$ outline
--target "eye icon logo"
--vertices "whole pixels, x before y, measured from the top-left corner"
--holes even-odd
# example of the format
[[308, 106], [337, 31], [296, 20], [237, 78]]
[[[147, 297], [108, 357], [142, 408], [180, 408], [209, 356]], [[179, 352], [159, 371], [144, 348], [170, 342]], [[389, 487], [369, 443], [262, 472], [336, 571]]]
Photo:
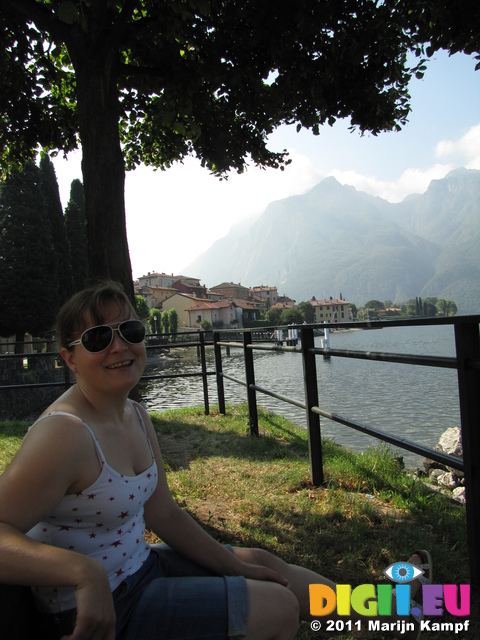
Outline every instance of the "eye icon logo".
[[384, 570], [384, 574], [391, 580], [398, 583], [408, 583], [422, 575], [424, 571], [413, 565], [405, 562], [398, 562], [392, 564]]

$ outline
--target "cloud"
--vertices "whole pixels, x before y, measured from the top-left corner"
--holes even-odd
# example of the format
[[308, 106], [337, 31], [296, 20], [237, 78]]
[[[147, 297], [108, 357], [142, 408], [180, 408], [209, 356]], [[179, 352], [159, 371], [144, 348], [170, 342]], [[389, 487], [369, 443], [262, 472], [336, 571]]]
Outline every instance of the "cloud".
[[355, 171], [342, 171], [334, 170], [330, 173], [342, 184], [347, 184], [355, 187], [357, 190], [362, 191], [371, 195], [380, 197], [392, 203], [401, 201], [409, 195], [416, 193], [424, 193], [427, 189], [431, 181], [443, 178], [453, 169], [452, 165], [437, 164], [425, 170], [411, 168], [404, 171], [397, 180], [392, 181], [380, 180], [373, 176], [363, 175]]
[[470, 169], [480, 169], [480, 124], [472, 127], [462, 136], [457, 140], [443, 140], [437, 143], [435, 150], [435, 158], [440, 161], [425, 169], [415, 168], [408, 168], [396, 179], [391, 181], [379, 180], [375, 176], [362, 174], [355, 170], [347, 171], [342, 171], [334, 169], [330, 172], [341, 184], [348, 184], [353, 186], [358, 190], [363, 191], [372, 195], [381, 197], [391, 202], [399, 202], [409, 195], [416, 193], [424, 193], [432, 180], [442, 179], [452, 170], [459, 167], [464, 167]]
[[436, 157], [440, 159], [445, 160], [458, 166], [462, 166], [471, 169], [480, 169], [480, 124], [470, 128], [469, 131], [458, 140], [443, 140], [438, 143], [435, 150]]

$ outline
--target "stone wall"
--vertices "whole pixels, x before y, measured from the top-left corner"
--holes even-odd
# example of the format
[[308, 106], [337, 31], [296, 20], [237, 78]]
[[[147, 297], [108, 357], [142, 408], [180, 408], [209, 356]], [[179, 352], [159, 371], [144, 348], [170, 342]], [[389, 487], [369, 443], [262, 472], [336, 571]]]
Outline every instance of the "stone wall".
[[[0, 357], [0, 386], [48, 383], [65, 383], [65, 375], [64, 367], [58, 362], [56, 354], [42, 354], [38, 355], [31, 355], [25, 358], [8, 356]], [[32, 419], [36, 417], [54, 400], [65, 391], [65, 384], [61, 384], [60, 386], [16, 389], [0, 389], [0, 420]]]

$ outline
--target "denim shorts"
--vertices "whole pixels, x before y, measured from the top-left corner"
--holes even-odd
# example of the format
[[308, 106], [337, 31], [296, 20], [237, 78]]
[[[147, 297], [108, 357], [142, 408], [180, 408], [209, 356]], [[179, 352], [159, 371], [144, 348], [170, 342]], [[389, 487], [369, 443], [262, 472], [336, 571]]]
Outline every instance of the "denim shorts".
[[[183, 640], [206, 639], [212, 640], [239, 639], [246, 637], [247, 620], [249, 607], [247, 583], [243, 576], [216, 576], [182, 557], [166, 545], [152, 545], [148, 559], [136, 573], [126, 578], [113, 592], [116, 615], [116, 640]], [[57, 628], [50, 638], [60, 638], [64, 635], [72, 632], [75, 622], [75, 610], [55, 615], [48, 615], [51, 625]], [[231, 546], [225, 545], [231, 552]]]

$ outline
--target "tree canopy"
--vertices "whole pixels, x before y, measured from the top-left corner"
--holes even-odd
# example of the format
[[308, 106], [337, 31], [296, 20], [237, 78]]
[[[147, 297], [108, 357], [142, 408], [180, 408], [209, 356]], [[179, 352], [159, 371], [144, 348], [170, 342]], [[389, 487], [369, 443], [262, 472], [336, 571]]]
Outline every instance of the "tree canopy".
[[[315, 0], [275, 3], [258, 0], [52, 0], [3, 0], [0, 6], [0, 162], [4, 172], [31, 159], [39, 148], [67, 152], [81, 144], [90, 275], [120, 280], [133, 298], [125, 223], [124, 172], [142, 163], [163, 169], [193, 153], [208, 170], [221, 177], [230, 169], [243, 171], [249, 158], [259, 166], [283, 167], [289, 157], [268, 150], [267, 137], [281, 123], [295, 123], [318, 134], [322, 125], [331, 125], [339, 118], [350, 118], [351, 126], [362, 133], [399, 129], [406, 121], [409, 110], [408, 82], [412, 76], [424, 74], [423, 54], [432, 55], [439, 47], [454, 51], [479, 52], [480, 9], [477, 0], [387, 0], [340, 0], [333, 2]], [[407, 55], [413, 49], [418, 55], [415, 64], [409, 65]]]

